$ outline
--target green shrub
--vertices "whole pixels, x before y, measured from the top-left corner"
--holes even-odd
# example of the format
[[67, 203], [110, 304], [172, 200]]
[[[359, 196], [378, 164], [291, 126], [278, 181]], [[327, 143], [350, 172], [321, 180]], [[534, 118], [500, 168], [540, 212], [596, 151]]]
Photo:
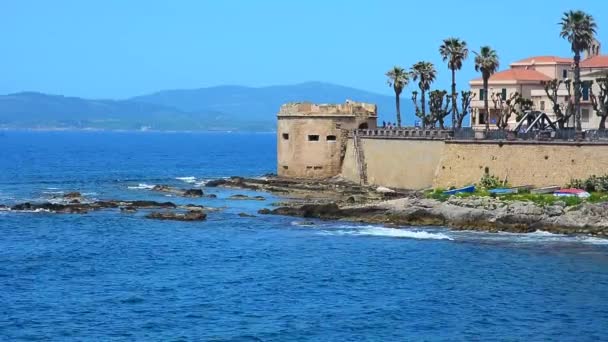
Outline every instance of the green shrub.
[[604, 192], [608, 191], [608, 175], [600, 176], [595, 176], [595, 175], [585, 179], [575, 179], [571, 180], [567, 187], [577, 188], [585, 190], [589, 192]]
[[486, 189], [493, 189], [505, 186], [501, 180], [496, 176], [492, 175], [488, 173], [484, 173], [484, 174], [481, 178], [477, 186]]

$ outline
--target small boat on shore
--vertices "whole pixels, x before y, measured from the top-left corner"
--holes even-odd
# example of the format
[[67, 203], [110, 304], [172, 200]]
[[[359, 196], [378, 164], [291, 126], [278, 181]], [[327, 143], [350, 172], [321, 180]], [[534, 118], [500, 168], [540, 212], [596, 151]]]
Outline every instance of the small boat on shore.
[[488, 192], [491, 194], [500, 195], [513, 194], [518, 192], [518, 190], [513, 188], [496, 188], [494, 189], [490, 189]]
[[554, 192], [554, 195], [560, 197], [573, 197], [575, 196], [581, 198], [587, 198], [591, 196], [587, 191], [581, 189], [569, 188], [567, 189], [558, 189], [560, 190]]
[[473, 185], [472, 185], [465, 187], [456, 189], [448, 190], [443, 192], [444, 195], [454, 195], [460, 193], [473, 193], [475, 190], [475, 186]]
[[547, 186], [549, 187], [545, 187], [533, 189], [530, 192], [533, 194], [550, 194], [555, 192], [556, 191], [560, 190], [560, 187], [558, 186]]

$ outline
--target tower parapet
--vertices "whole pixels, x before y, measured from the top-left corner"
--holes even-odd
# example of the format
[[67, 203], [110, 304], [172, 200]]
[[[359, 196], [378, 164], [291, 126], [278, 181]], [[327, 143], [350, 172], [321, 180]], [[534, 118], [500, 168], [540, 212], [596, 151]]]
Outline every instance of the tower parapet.
[[277, 174], [284, 177], [321, 179], [335, 176], [340, 173], [349, 129], [357, 129], [376, 128], [377, 112], [377, 106], [373, 104], [358, 102], [348, 100], [342, 104], [316, 104], [307, 102], [297, 103], [290, 103], [282, 105], [277, 116]]

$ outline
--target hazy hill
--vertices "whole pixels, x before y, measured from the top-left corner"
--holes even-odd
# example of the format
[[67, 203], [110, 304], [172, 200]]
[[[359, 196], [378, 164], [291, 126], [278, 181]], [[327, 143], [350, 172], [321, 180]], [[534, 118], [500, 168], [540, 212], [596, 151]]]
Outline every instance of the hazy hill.
[[[310, 82], [294, 85], [272, 86], [258, 88], [239, 86], [223, 86], [186, 90], [168, 90], [132, 98], [136, 101], [174, 107], [186, 111], [209, 110], [233, 114], [235, 118], [249, 118], [262, 121], [273, 120], [281, 104], [288, 102], [301, 102], [308, 101], [318, 103], [342, 103], [347, 99], [358, 101], [374, 103], [378, 105], [380, 116], [387, 120], [394, 120], [394, 97], [378, 94], [344, 86], [318, 82]], [[413, 123], [412, 106], [408, 100], [403, 96], [402, 101], [402, 113], [409, 113], [403, 117], [404, 122]]]
[[[26, 128], [119, 129], [136, 130], [144, 128], [158, 130], [225, 130], [270, 131], [276, 127], [276, 114], [281, 103], [296, 101], [309, 101], [321, 103], [339, 103], [348, 99], [376, 103], [384, 119], [394, 120], [394, 97], [376, 94], [342, 86], [320, 83], [306, 83], [297, 85], [256, 88], [233, 86], [223, 86], [191, 90], [170, 90], [123, 100], [96, 100], [28, 92], [0, 96], [0, 128]], [[411, 113], [411, 106], [404, 105], [403, 113]], [[404, 122], [412, 122], [412, 117], [404, 117]]]

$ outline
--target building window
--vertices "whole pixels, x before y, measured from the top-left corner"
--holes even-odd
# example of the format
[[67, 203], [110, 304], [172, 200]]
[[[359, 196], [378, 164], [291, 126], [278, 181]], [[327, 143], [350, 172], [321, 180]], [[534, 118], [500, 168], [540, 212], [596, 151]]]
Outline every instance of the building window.
[[589, 101], [589, 85], [585, 83], [583, 83], [582, 88], [582, 97], [583, 101]]
[[480, 89], [479, 92], [479, 100], [482, 101], [483, 101], [485, 96], [484, 97], [485, 93], [484, 95], [484, 89]]
[[308, 135], [308, 141], [319, 141], [319, 135]]
[[589, 109], [585, 108], [581, 110], [581, 121], [587, 123], [589, 122], [590, 118], [590, 113]]
[[545, 110], [545, 101], [540, 101], [540, 110], [543, 111]]
[[336, 141], [336, 136], [334, 135], [328, 135], [326, 138], [327, 141]]
[[288, 166], [286, 165], [284, 165], [282, 166], [284, 170], [288, 170]]
[[568, 71], [569, 70], [565, 69], [563, 70], [562, 71], [562, 78], [564, 79], [568, 78]]
[[312, 169], [316, 170], [320, 170], [324, 168], [321, 166], [314, 166], [315, 167]]
[[485, 124], [485, 112], [481, 112], [481, 110], [478, 115], [478, 120], [480, 125]]
[[502, 91], [501, 96], [503, 101], [506, 101], [507, 97], [507, 90], [506, 88], [502, 88]]
[[282, 136], [283, 139], [285, 140], [289, 140], [289, 134], [287, 133], [283, 133]]

